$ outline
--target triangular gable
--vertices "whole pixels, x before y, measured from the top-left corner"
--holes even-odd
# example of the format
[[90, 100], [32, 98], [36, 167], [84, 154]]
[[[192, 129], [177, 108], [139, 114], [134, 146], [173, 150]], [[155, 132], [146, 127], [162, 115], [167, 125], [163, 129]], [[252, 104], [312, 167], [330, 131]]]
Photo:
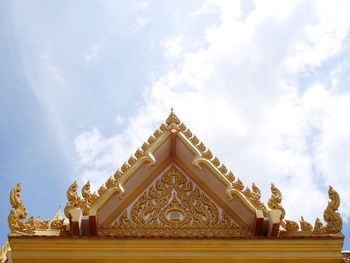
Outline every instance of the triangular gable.
[[[300, 225], [296, 222], [284, 219], [285, 211], [281, 204], [282, 196], [279, 190], [272, 184], [271, 189], [272, 195], [268, 202], [269, 211], [260, 200], [260, 189], [253, 184], [251, 189], [245, 188], [242, 182], [230, 171], [212, 153], [178, 118], [172, 111], [166, 121], [149, 138], [122, 167], [99, 188], [98, 193], [91, 193], [89, 181], [82, 188], [82, 198], [77, 192], [78, 185], [75, 181], [67, 191], [68, 202], [64, 210], [65, 214], [69, 220], [69, 224], [61, 217], [59, 212], [52, 221], [30, 218], [26, 220], [27, 211], [19, 197], [21, 193], [21, 188], [20, 184], [11, 191], [10, 201], [13, 208], [8, 220], [12, 235], [40, 235], [89, 236], [106, 235], [105, 228], [115, 227], [121, 229], [123, 225], [120, 220], [127, 210], [140, 199], [141, 195], [147, 191], [156, 180], [162, 176], [168, 167], [175, 167], [185, 175], [187, 180], [198, 186], [202, 193], [234, 223], [230, 227], [245, 230], [235, 232], [232, 237], [237, 235], [242, 236], [325, 236], [336, 235], [341, 238], [342, 219], [337, 211], [340, 203], [339, 194], [330, 186], [328, 193], [330, 200], [323, 216], [327, 224], [324, 226], [320, 219], [316, 219], [314, 226], [307, 222], [301, 216]], [[191, 213], [192, 223], [195, 215]], [[221, 213], [221, 220], [214, 222], [222, 222], [223, 218]], [[185, 215], [180, 213], [180, 218]]]
[[[98, 226], [107, 225], [111, 224], [114, 219], [145, 189], [163, 169], [171, 163], [175, 163], [182, 169], [199, 185], [203, 186], [204, 191], [219, 204], [231, 217], [236, 219], [241, 224], [247, 225], [253, 230], [257, 212], [260, 211], [263, 216], [267, 216], [267, 210], [264, 204], [260, 200], [260, 191], [254, 184], [252, 192], [248, 188], [243, 192], [244, 185], [239, 179], [235, 179], [233, 173], [228, 171], [225, 165], [220, 163], [217, 157], [214, 157], [210, 150], [206, 148], [178, 118], [172, 111], [165, 123], [161, 125], [141, 148], [115, 173], [114, 178], [109, 178], [105, 185], [99, 189], [99, 198], [96, 194], [94, 198], [87, 194], [83, 201], [84, 205], [83, 214], [97, 217]], [[74, 198], [65, 208], [66, 216], [70, 217], [68, 210], [75, 206]], [[70, 194], [73, 198], [74, 193]]]
[[123, 236], [146, 237], [223, 237], [252, 236], [252, 232], [248, 225], [237, 221], [231, 217], [220, 207], [183, 171], [173, 162], [170, 166], [165, 169], [137, 199], [116, 218], [112, 224], [103, 226], [99, 228], [98, 235], [103, 236]]

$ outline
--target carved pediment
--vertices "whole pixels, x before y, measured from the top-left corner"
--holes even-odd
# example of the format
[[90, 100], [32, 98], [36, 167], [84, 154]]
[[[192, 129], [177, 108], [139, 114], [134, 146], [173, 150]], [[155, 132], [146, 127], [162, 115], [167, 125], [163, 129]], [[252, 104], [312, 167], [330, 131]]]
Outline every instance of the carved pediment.
[[251, 230], [248, 225], [239, 223], [230, 217], [204, 192], [189, 178], [178, 168], [173, 163], [171, 167], [162, 174], [137, 198], [135, 202], [122, 212], [120, 216], [110, 225], [103, 225], [98, 230], [98, 234], [102, 236], [139, 236], [184, 237], [225, 237], [248, 236], [252, 235]]

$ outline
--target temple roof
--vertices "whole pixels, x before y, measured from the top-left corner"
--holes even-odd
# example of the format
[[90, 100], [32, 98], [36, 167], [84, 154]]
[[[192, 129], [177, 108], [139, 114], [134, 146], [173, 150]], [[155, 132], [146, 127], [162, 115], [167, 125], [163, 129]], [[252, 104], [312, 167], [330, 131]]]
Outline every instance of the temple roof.
[[[299, 223], [285, 219], [285, 211], [282, 205], [282, 194], [275, 185], [271, 184], [271, 197], [266, 205], [260, 201], [260, 189], [253, 183], [251, 188], [245, 186], [192, 132], [176, 115], [172, 110], [167, 119], [127, 161], [98, 189], [98, 193], [91, 193], [89, 181], [81, 188], [81, 197], [77, 192], [78, 186], [76, 180], [67, 191], [68, 202], [63, 210], [70, 223], [64, 220], [59, 211], [53, 220], [36, 220], [32, 217], [25, 221], [27, 211], [20, 198], [21, 187], [19, 183], [11, 192], [10, 200], [13, 208], [9, 216], [10, 235], [57, 236], [158, 236], [166, 232], [168, 237], [182, 236], [187, 237], [223, 237], [229, 232], [231, 237], [278, 236], [303, 236], [308, 237], [341, 235], [342, 221], [337, 211], [340, 201], [338, 193], [330, 186], [328, 192], [330, 200], [324, 214], [325, 225], [317, 218], [314, 225], [307, 222], [301, 217]], [[180, 231], [169, 235], [169, 229], [182, 229]], [[226, 227], [231, 231], [220, 231]]]

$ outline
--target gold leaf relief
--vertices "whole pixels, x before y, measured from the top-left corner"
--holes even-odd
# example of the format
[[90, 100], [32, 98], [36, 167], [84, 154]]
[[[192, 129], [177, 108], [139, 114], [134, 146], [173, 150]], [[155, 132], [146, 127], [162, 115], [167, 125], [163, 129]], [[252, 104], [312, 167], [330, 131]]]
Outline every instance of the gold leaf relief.
[[219, 213], [218, 209], [214, 203], [190, 181], [174, 165], [167, 171], [161, 177], [142, 194], [132, 206], [129, 213], [126, 209], [122, 214], [112, 225], [100, 227], [98, 231], [99, 235], [126, 236], [226, 236], [251, 236], [251, 231], [247, 225], [239, 225], [223, 212]]
[[238, 178], [236, 182], [233, 183], [233, 188], [237, 190], [242, 191], [244, 189], [244, 185], [240, 179]]
[[99, 196], [102, 196], [105, 191], [107, 190], [105, 186], [102, 185], [99, 189], [98, 192]]
[[127, 163], [124, 163], [121, 168], [121, 170], [123, 173], [127, 172], [130, 167]]
[[199, 141], [199, 139], [194, 135], [191, 139], [190, 141], [194, 144], [192, 145], [196, 145], [194, 146], [198, 145]]
[[168, 130], [165, 124], [163, 123], [162, 123], [159, 129], [163, 132], [166, 132]]
[[203, 143], [202, 141], [197, 147], [197, 148], [202, 154], [206, 149], [206, 147]]
[[108, 189], [112, 188], [115, 184], [115, 182], [113, 178], [114, 177], [109, 177], [109, 178], [106, 182], [105, 184], [107, 188]]
[[208, 160], [211, 160], [213, 157], [213, 155], [211, 151], [209, 150], [211, 149], [207, 149], [202, 155], [202, 157]]
[[324, 233], [324, 227], [322, 223], [319, 218], [316, 218], [315, 222], [314, 231], [315, 234], [320, 234]]
[[225, 165], [223, 164], [219, 167], [219, 171], [224, 175], [226, 175], [226, 174], [228, 171]]
[[187, 128], [184, 123], [181, 123], [179, 127], [179, 130], [182, 132], [184, 132]]
[[191, 131], [189, 130], [191, 129], [187, 129], [185, 133], [184, 131], [184, 134], [188, 140], [189, 139], [193, 136], [191, 135], [193, 135]]
[[71, 218], [71, 216], [69, 210], [76, 207], [81, 207], [82, 201], [77, 192], [77, 186], [78, 188], [77, 181], [73, 181], [75, 182], [68, 188], [67, 192], [67, 196], [68, 202], [65, 207], [64, 212], [67, 218]]
[[306, 221], [305, 220], [303, 217], [304, 216], [301, 216], [300, 225], [301, 231], [308, 232], [313, 230], [313, 228], [312, 224]]
[[150, 145], [154, 144], [152, 143], [157, 139], [151, 135], [148, 139], [147, 141]]
[[141, 148], [144, 152], [145, 151], [151, 146], [146, 142], [141, 146]]
[[128, 163], [131, 167], [135, 162], [136, 164], [136, 159], [132, 156], [128, 159]]
[[96, 193], [91, 194], [90, 189], [90, 181], [88, 181], [82, 188], [81, 192], [84, 199], [82, 201], [81, 207], [83, 215], [88, 215], [90, 211], [91, 206], [97, 201], [98, 197]]
[[275, 184], [271, 184], [271, 190], [272, 194], [268, 202], [268, 207], [271, 209], [277, 209], [282, 211], [280, 219], [282, 221], [285, 216], [285, 210], [282, 206], [281, 203], [282, 199], [282, 195], [278, 188], [273, 185]]
[[21, 192], [22, 188], [20, 183], [14, 188], [13, 188], [10, 194], [10, 202], [13, 209], [10, 212], [8, 219], [9, 226], [12, 232], [16, 232], [30, 234], [34, 234], [35, 231], [40, 230], [50, 230], [50, 219], [40, 220], [39, 216], [36, 221], [32, 215], [26, 222], [25, 220], [27, 216], [27, 210], [23, 204], [21, 198], [20, 200]]
[[227, 178], [230, 182], [234, 182], [235, 181], [235, 177], [233, 173], [230, 171], [227, 176]]
[[153, 134], [155, 138], [159, 138], [162, 134], [162, 132], [158, 129], [153, 133], [155, 134]]
[[119, 180], [119, 177], [120, 179], [123, 173], [118, 169], [115, 173], [114, 176], [115, 180]]
[[285, 220], [285, 222], [286, 222], [284, 227], [286, 231], [293, 232], [295, 232], [299, 230], [299, 226], [298, 225], [295, 221], [289, 220]]
[[218, 158], [216, 157], [211, 161], [214, 166], [219, 167], [220, 166], [220, 162]]
[[332, 186], [329, 186], [328, 194], [331, 201], [330, 202], [329, 201], [326, 209], [324, 212], [324, 219], [327, 223], [327, 224], [324, 229], [326, 233], [337, 233], [341, 231], [342, 229], [342, 220], [339, 212], [336, 211], [338, 210], [340, 203], [340, 198], [338, 193], [334, 190]]
[[173, 124], [178, 125], [180, 124], [180, 120], [179, 119], [173, 111], [173, 110], [172, 108], [171, 112], [166, 120], [166, 124], [169, 125]]

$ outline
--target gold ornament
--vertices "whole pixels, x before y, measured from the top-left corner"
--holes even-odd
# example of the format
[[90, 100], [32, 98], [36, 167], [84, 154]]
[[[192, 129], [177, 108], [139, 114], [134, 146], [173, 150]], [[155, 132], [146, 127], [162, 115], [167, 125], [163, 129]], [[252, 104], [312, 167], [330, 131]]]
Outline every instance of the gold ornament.
[[301, 216], [300, 225], [301, 231], [308, 232], [313, 230], [313, 228], [312, 224], [311, 224], [308, 222], [304, 220], [303, 216]]
[[316, 218], [315, 223], [314, 230], [312, 231], [316, 234], [320, 234], [324, 233], [324, 227], [322, 223], [319, 218]]
[[64, 219], [62, 217], [61, 213], [62, 205], [60, 205], [60, 207], [58, 211], [52, 220], [51, 225], [50, 223], [50, 228], [53, 230], [63, 230], [64, 228]]
[[243, 193], [253, 204], [256, 208], [263, 211], [265, 217], [268, 213], [267, 212], [266, 206], [260, 201], [261, 195], [260, 189], [253, 183], [252, 186], [252, 191], [248, 188], [247, 187]]
[[294, 221], [290, 220], [285, 220], [285, 224], [284, 227], [286, 231], [291, 232], [295, 232], [299, 230], [299, 228], [298, 224]]
[[69, 202], [66, 205], [64, 211], [65, 215], [67, 218], [71, 218], [71, 216], [69, 210], [76, 207], [80, 208], [82, 204], [82, 201], [77, 192], [77, 186], [78, 188], [77, 181], [73, 181], [75, 182], [68, 188], [67, 193], [67, 198]]
[[82, 200], [82, 204], [81, 206], [83, 215], [88, 215], [90, 211], [91, 206], [97, 201], [98, 197], [96, 193], [91, 194], [90, 191], [90, 181], [88, 181], [82, 188], [81, 192], [84, 199]]
[[98, 229], [99, 236], [151, 236], [174, 237], [217, 237], [250, 236], [252, 233], [247, 225], [240, 225], [218, 209], [214, 203], [201, 191], [196, 187], [184, 176], [184, 174], [173, 165], [170, 169], [166, 172], [152, 185], [139, 198], [133, 205], [130, 211], [126, 210], [121, 215], [112, 225], [103, 226]]
[[271, 209], [277, 209], [282, 211], [280, 219], [282, 221], [285, 216], [285, 211], [281, 204], [282, 199], [282, 195], [278, 188], [275, 187], [274, 184], [271, 184], [271, 190], [272, 194], [271, 197], [268, 202], [268, 207]]
[[323, 216], [325, 221], [327, 222], [327, 224], [324, 229], [326, 233], [337, 233], [341, 231], [342, 229], [342, 220], [339, 212], [336, 211], [338, 210], [340, 203], [340, 198], [338, 193], [334, 190], [332, 186], [329, 186], [328, 195], [331, 200], [328, 204]]
[[49, 230], [49, 219], [40, 221], [40, 217], [35, 221], [34, 216], [31, 217], [25, 222], [27, 215], [27, 210], [23, 204], [22, 200], [20, 199], [21, 193], [22, 188], [19, 182], [16, 187], [11, 190], [10, 197], [10, 202], [13, 209], [10, 212], [8, 219], [9, 226], [12, 232], [18, 232], [22, 233], [33, 234], [37, 230]]

